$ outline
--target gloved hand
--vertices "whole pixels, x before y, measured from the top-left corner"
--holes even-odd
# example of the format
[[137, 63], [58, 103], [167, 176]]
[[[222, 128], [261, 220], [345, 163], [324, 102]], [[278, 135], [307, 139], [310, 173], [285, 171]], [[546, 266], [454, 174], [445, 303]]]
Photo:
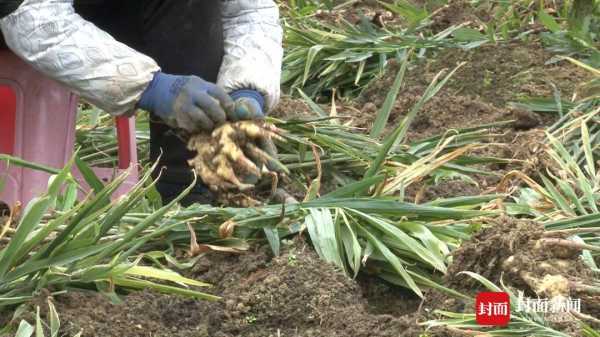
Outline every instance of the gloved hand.
[[[234, 122], [246, 120], [263, 120], [265, 116], [264, 112], [265, 104], [265, 100], [262, 94], [257, 91], [249, 89], [242, 89], [233, 92], [229, 95], [235, 100], [235, 107], [232, 113], [228, 114], [228, 120]], [[262, 150], [275, 159], [278, 155], [277, 148], [271, 137], [258, 139], [258, 144], [255, 144]]]
[[223, 89], [196, 76], [178, 76], [157, 72], [152, 81], [144, 92], [138, 104], [139, 108], [149, 111], [160, 117], [171, 127], [183, 129], [191, 133], [196, 133], [200, 131], [211, 131], [226, 121], [227, 115], [234, 112], [234, 101]]
[[261, 93], [257, 91], [249, 89], [243, 89], [232, 92], [230, 95], [235, 102], [235, 107], [233, 111], [227, 115], [228, 121], [235, 122], [245, 120], [260, 120], [264, 119], [264, 112], [265, 100]]

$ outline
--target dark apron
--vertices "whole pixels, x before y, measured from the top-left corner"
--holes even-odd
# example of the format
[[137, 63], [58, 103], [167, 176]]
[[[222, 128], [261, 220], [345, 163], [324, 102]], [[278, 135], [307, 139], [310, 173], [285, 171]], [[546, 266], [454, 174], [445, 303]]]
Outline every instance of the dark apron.
[[[18, 8], [24, 0], [0, 0], [0, 19], [1, 19], [7, 16]], [[3, 40], [2, 40], [0, 44], [0, 46], [6, 47]], [[0, 39], [2, 39], [1, 35]]]

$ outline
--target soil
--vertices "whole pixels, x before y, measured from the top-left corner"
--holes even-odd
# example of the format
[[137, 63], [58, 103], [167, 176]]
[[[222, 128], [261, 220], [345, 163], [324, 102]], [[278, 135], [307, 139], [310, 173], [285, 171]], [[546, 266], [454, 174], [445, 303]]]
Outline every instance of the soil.
[[[416, 190], [410, 189], [407, 193], [410, 202], [420, 203], [434, 200], [438, 198], [446, 198], [466, 196], [479, 195], [485, 190], [485, 186], [479, 185], [475, 185], [471, 183], [460, 180], [450, 180], [441, 182], [436, 185], [432, 184], [425, 184], [415, 185]], [[482, 177], [480, 181], [485, 181]]]
[[448, 277], [448, 283], [460, 289], [473, 289], [478, 283], [474, 280], [458, 274], [463, 271], [469, 271], [477, 273], [485, 277], [498, 285], [504, 273], [503, 263], [506, 259], [518, 252], [530, 253], [532, 249], [531, 244], [540, 238], [544, 232], [543, 225], [529, 221], [516, 221], [510, 218], [502, 218], [492, 222], [491, 227], [485, 229], [476, 234], [472, 239], [462, 244], [453, 254], [453, 261], [449, 268]]
[[475, 8], [467, 0], [450, 0], [446, 5], [434, 7], [429, 11], [433, 14], [431, 20], [433, 21], [429, 28], [435, 33], [440, 32], [452, 26], [462, 24], [466, 24], [471, 27], [476, 28], [480, 28], [483, 22], [487, 22], [491, 20], [490, 10], [481, 6]]
[[279, 103], [276, 107], [270, 114], [271, 117], [284, 119], [287, 120], [301, 120], [314, 119], [318, 117], [318, 115], [310, 110], [310, 107], [301, 100], [292, 98], [288, 96], [282, 96], [282, 97]]
[[[420, 112], [412, 130], [411, 139], [420, 139], [445, 132], [449, 129], [469, 127], [500, 121], [517, 120], [510, 126], [517, 130], [526, 130], [547, 125], [556, 119], [553, 115], [532, 114], [512, 108], [510, 103], [525, 97], [547, 97], [553, 95], [553, 88], [549, 83], [555, 84], [564, 98], [570, 97], [580, 82], [590, 76], [584, 71], [571, 64], [563, 62], [551, 65], [545, 63], [552, 58], [552, 54], [544, 50], [541, 45], [535, 42], [514, 42], [505, 44], [483, 46], [472, 50], [447, 49], [415, 66], [407, 73], [406, 80], [392, 113], [391, 125], [395, 125], [410, 109], [419, 98], [437, 73], [445, 69], [451, 69], [461, 62], [467, 63], [455, 73], [446, 85]], [[381, 106], [387, 92], [387, 88], [391, 87], [396, 72], [392, 67], [387, 75], [364, 91], [362, 97], [363, 104], [368, 107], [372, 105]], [[368, 128], [375, 117], [366, 115], [363, 122]]]
[[[568, 62], [554, 62], [553, 55], [537, 41], [514, 41], [509, 43], [491, 44], [470, 50], [448, 49], [426, 55], [408, 69], [403, 86], [392, 110], [388, 124], [387, 133], [399, 124], [418, 100], [435, 76], [442, 70], [451, 70], [460, 63], [466, 62], [439, 92], [418, 113], [408, 132], [407, 141], [412, 142], [447, 133], [453, 129], [459, 129], [506, 121], [512, 122], [504, 127], [490, 128], [488, 136], [482, 143], [496, 144], [470, 154], [515, 160], [510, 164], [481, 165], [477, 168], [495, 172], [494, 176], [473, 177], [478, 185], [455, 179], [443, 182], [437, 186], [427, 181], [408, 187], [407, 200], [424, 202], [453, 195], [448, 191], [457, 192], [459, 196], [492, 192], [500, 177], [512, 170], [519, 170], [535, 179], [539, 172], [544, 172], [550, 163], [543, 156], [543, 129], [556, 121], [558, 116], [551, 113], [537, 113], [518, 108], [513, 103], [525, 98], [552, 97], [555, 92], [554, 85], [564, 100], [568, 100], [577, 89], [578, 85], [591, 77], [584, 70]], [[379, 109], [382, 105], [400, 66], [392, 61], [383, 77], [372, 82], [356, 101], [335, 101], [338, 116], [348, 117], [353, 125], [365, 130], [370, 130]], [[428, 8], [429, 12], [435, 12], [433, 28], [441, 30], [451, 25], [468, 21], [477, 28], [477, 22], [490, 20], [491, 9], [474, 10], [468, 0], [449, 1], [447, 6]], [[286, 98], [274, 113], [275, 117], [298, 118], [316, 118], [315, 114], [303, 103], [298, 100]], [[381, 9], [374, 5], [365, 4], [340, 13], [356, 12], [365, 6], [376, 12]], [[322, 109], [327, 112], [331, 109], [325, 104]]]
[[93, 293], [73, 293], [55, 298], [54, 302], [60, 315], [63, 334], [71, 335], [83, 330], [83, 336], [97, 337], [122, 336], [156, 337], [167, 336], [187, 337], [212, 336], [218, 337], [247, 336], [418, 336], [422, 329], [418, 325], [415, 310], [419, 305], [419, 299], [403, 290], [388, 285], [377, 279], [363, 278], [356, 282], [331, 265], [323, 263], [310, 248], [301, 242], [290, 247], [281, 256], [272, 258], [267, 246], [245, 255], [228, 255], [220, 253], [208, 253], [187, 275], [215, 285], [209, 292], [222, 296], [222, 301], [209, 302], [145, 292], [133, 293], [123, 298], [124, 303], [120, 305], [113, 304], [103, 296]]
[[[425, 330], [418, 323], [436, 317], [432, 312], [436, 309], [458, 312], [472, 312], [472, 303], [455, 299], [436, 291], [426, 292], [424, 302], [404, 290], [367, 275], [361, 275], [354, 281], [331, 265], [322, 262], [310, 247], [299, 239], [286, 245], [281, 256], [273, 258], [268, 247], [261, 247], [245, 254], [208, 253], [185, 275], [215, 285], [208, 292], [221, 296], [222, 300], [214, 303], [148, 292], [137, 292], [123, 297], [124, 304], [113, 304], [106, 298], [96, 293], [71, 293], [57, 297], [53, 300], [60, 314], [62, 334], [71, 335], [83, 331], [83, 335], [95, 337], [122, 336], [144, 337], [153, 336], [199, 337], [204, 336], [228, 337], [235, 336], [418, 336]], [[535, 222], [503, 217], [489, 222], [488, 226], [454, 252], [444, 285], [471, 297], [484, 288], [467, 276], [458, 274], [463, 271], [477, 272], [498, 285], [502, 279], [504, 284], [516, 290], [524, 290], [527, 296], [536, 296], [533, 285], [522, 277], [521, 271], [528, 271], [538, 280], [550, 274], [590, 283], [591, 276], [574, 251], [555, 249], [540, 249], [537, 243], [545, 234], [543, 225]], [[600, 313], [600, 298], [596, 295], [571, 291], [568, 295], [582, 299], [582, 312], [596, 316]], [[444, 329], [432, 329], [427, 335], [436, 337], [457, 336], [456, 331]], [[575, 327], [567, 324], [554, 327], [575, 336]], [[33, 302], [43, 307], [45, 299]]]
[[[548, 63], [554, 56], [536, 42], [512, 42], [503, 44], [483, 46], [472, 50], [446, 49], [435, 55], [430, 55], [407, 71], [404, 84], [392, 110], [388, 124], [388, 132], [400, 122], [411, 108], [420, 98], [428, 85], [439, 71], [453, 68], [459, 63], [466, 62], [440, 91], [421, 109], [408, 132], [407, 141], [413, 142], [446, 133], [452, 129], [458, 129], [505, 121], [512, 121], [509, 125], [489, 129], [488, 138], [481, 141], [492, 145], [470, 154], [515, 160], [509, 164], [482, 165], [477, 168], [495, 172], [494, 176], [474, 176], [477, 185], [457, 179], [443, 182], [437, 186], [427, 181], [409, 187], [406, 200], [423, 202], [450, 196], [476, 195], [485, 192], [491, 192], [504, 174], [512, 170], [519, 170], [535, 178], [539, 172], [544, 172], [550, 164], [543, 154], [543, 129], [557, 121], [557, 115], [548, 113], [537, 113], [516, 108], [512, 103], [526, 97], [553, 97], [553, 83], [565, 99], [571, 97], [581, 82], [589, 78], [589, 74], [568, 62]], [[375, 81], [364, 90], [359, 100], [351, 102], [345, 101], [335, 102], [338, 115], [350, 118], [353, 125], [365, 130], [370, 129], [399, 68], [399, 64], [391, 64], [385, 76]], [[297, 119], [308, 119], [317, 117], [305, 104], [298, 100], [285, 97], [273, 116]], [[451, 3], [451, 8], [460, 7], [461, 1]], [[325, 111], [331, 110], [328, 106], [322, 106]]]
[[471, 271], [479, 274], [498, 285], [502, 283], [513, 289], [524, 291], [525, 296], [551, 298], [559, 295], [582, 299], [582, 312], [597, 317], [600, 310], [600, 296], [577, 289], [569, 284], [562, 288], [563, 282], [558, 282], [544, 286], [541, 284], [552, 278], [585, 284], [593, 284], [594, 278], [590, 270], [579, 257], [580, 250], [558, 246], [541, 245], [540, 240], [551, 238], [566, 238], [565, 234], [560, 233], [552, 235], [544, 231], [543, 225], [536, 222], [503, 217], [490, 222], [491, 226], [481, 231], [453, 252], [453, 261], [449, 268], [445, 284], [465, 293], [472, 293], [477, 289], [483, 289], [480, 283], [465, 275], [458, 275], [463, 271]]
[[[389, 129], [400, 123], [406, 114], [419, 99], [436, 74], [445, 69], [451, 69], [461, 62], [466, 62], [437, 94], [418, 113], [408, 133], [407, 140], [411, 142], [446, 133], [452, 129], [458, 129], [505, 121], [513, 121], [505, 127], [489, 128], [490, 138], [481, 142], [497, 144], [471, 154], [516, 160], [512, 164], [484, 165], [478, 168], [496, 172], [496, 177], [474, 177], [479, 187], [467, 182], [456, 180], [449, 185], [447, 181], [441, 186], [426, 185], [422, 201], [448, 196], [447, 190], [458, 191], [459, 195], [475, 195], [487, 190], [498, 183], [498, 177], [511, 170], [520, 170], [533, 177], [548, 166], [547, 161], [543, 157], [543, 129], [558, 120], [555, 114], [541, 114], [518, 108], [511, 103], [527, 97], [551, 97], [555, 91], [550, 83], [555, 84], [564, 100], [572, 96], [581, 80], [590, 77], [584, 71], [568, 63], [545, 64], [553, 57], [537, 43], [511, 42], [513, 43], [485, 46], [467, 51], [455, 49], [448, 49], [423, 61], [408, 71], [402, 88], [390, 116]], [[379, 106], [381, 106], [399, 68], [397, 64], [391, 66], [388, 74], [363, 91], [359, 116], [354, 118], [358, 126], [369, 129], [374, 121]]]
[[376, 1], [367, 0], [365, 1], [359, 1], [349, 6], [344, 6], [333, 11], [323, 10], [317, 12], [316, 16], [319, 20], [329, 24], [338, 24], [345, 22], [352, 24], [357, 24], [364, 20], [368, 20], [377, 26], [384, 28], [388, 26], [397, 26], [403, 23], [403, 18], [398, 16], [387, 10]]

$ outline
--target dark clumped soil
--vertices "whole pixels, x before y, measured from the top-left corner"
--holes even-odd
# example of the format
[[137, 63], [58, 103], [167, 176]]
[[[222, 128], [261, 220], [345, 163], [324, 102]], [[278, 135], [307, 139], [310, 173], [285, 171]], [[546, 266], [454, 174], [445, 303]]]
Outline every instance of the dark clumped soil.
[[[573, 283], [593, 284], [593, 278], [590, 271], [579, 258], [579, 251], [564, 247], [540, 246], [540, 240], [546, 238], [566, 238], [564, 233], [549, 234], [541, 224], [537, 222], [504, 217], [489, 221], [489, 226], [481, 230], [469, 240], [462, 243], [460, 247], [452, 253], [452, 261], [444, 281], [444, 285], [474, 299], [479, 291], [489, 291], [478, 281], [462, 272], [468, 271], [477, 273], [499, 286], [503, 285], [516, 294], [522, 292], [523, 296], [530, 298], [545, 298], [551, 300], [557, 296], [565, 298], [581, 299], [581, 312], [592, 317], [599, 317], [600, 297], [596, 294], [574, 288]], [[423, 310], [429, 313], [436, 309], [459, 313], [474, 312], [474, 302], [455, 297], [433, 290], [426, 293]], [[547, 322], [551, 327], [570, 336], [581, 336], [580, 328], [575, 319], [565, 320], [552, 320], [557, 317], [551, 313], [546, 316]], [[435, 328], [429, 332], [429, 336], [466, 336], [465, 333], [446, 328]]]
[[431, 186], [422, 185], [424, 187], [417, 193], [421, 193], [415, 196], [415, 201], [420, 202], [435, 200], [437, 198], [447, 198], [476, 195], [481, 194], [487, 186], [478, 185], [462, 180], [447, 180]]
[[282, 96], [280, 102], [276, 107], [270, 114], [270, 116], [287, 120], [307, 120], [314, 119], [318, 117], [315, 113], [311, 112], [310, 108], [300, 99], [294, 99], [287, 96]]
[[[389, 119], [388, 131], [397, 126], [420, 98], [431, 81], [441, 70], [454, 68], [457, 64], [465, 62], [444, 87], [419, 111], [408, 132], [407, 141], [414, 142], [443, 134], [450, 135], [456, 130], [500, 122], [508, 122], [504, 125], [488, 128], [487, 138], [481, 141], [487, 146], [474, 151], [471, 155], [509, 159], [511, 163], [491, 164], [477, 167], [493, 173], [486, 176], [473, 176], [477, 184], [457, 179], [445, 180], [438, 185], [428, 182], [408, 188], [414, 190], [407, 193], [409, 201], [427, 201], [442, 197], [450, 196], [446, 191], [455, 191], [460, 195], [474, 195], [491, 190], [508, 171], [517, 170], [535, 178], [538, 172], [545, 172], [549, 164], [544, 155], [544, 128], [557, 121], [557, 114], [528, 111], [511, 104], [525, 98], [552, 97], [557, 88], [563, 99], [570, 99], [580, 82], [590, 78], [586, 72], [567, 62], [549, 63], [554, 56], [537, 42], [512, 42], [495, 45], [489, 45], [471, 50], [448, 49], [431, 56], [409, 69]], [[385, 75], [366, 88], [357, 102], [336, 101], [338, 115], [350, 118], [356, 127], [369, 131], [400, 66], [392, 63]], [[284, 103], [277, 112], [278, 116], [316, 116], [305, 106], [291, 100]]]
[[[557, 88], [563, 99], [568, 100], [577, 89], [578, 84], [590, 77], [585, 71], [567, 62], [551, 62], [553, 54], [544, 49], [538, 41], [491, 44], [470, 50], [446, 49], [436, 54], [427, 56], [409, 69], [389, 119], [388, 132], [398, 125], [421, 97], [429, 84], [440, 71], [453, 69], [460, 63], [465, 63], [446, 84], [418, 113], [407, 134], [407, 142], [414, 142], [440, 135], [451, 135], [452, 131], [500, 122], [508, 122], [500, 126], [489, 127], [486, 138], [481, 141], [487, 145], [474, 151], [471, 155], [509, 159], [510, 163], [482, 165], [476, 167], [492, 173], [484, 176], [473, 176], [475, 183], [458, 179], [443, 180], [439, 185], [425, 181], [417, 186], [410, 186], [407, 195], [408, 201], [424, 202], [451, 195], [446, 191], [455, 191], [460, 195], [475, 195], [490, 191], [508, 171], [517, 170], [535, 178], [538, 172], [545, 172], [549, 164], [544, 157], [544, 128], [557, 121], [557, 114], [532, 112], [512, 104], [526, 98], [553, 97]], [[360, 130], [370, 130], [392, 84], [400, 65], [392, 61], [383, 77], [372, 82], [362, 93], [357, 101], [336, 101], [337, 114], [344, 117]], [[308, 119], [318, 117], [300, 100], [285, 98], [273, 115], [277, 117]], [[451, 2], [450, 8], [460, 7], [461, 2]], [[323, 105], [324, 111], [328, 112], [330, 108]]]
[[269, 266], [260, 266], [245, 277], [235, 280], [221, 279], [220, 283], [232, 282], [233, 287], [226, 287], [222, 295], [226, 298], [213, 315], [211, 320], [214, 336], [376, 336], [397, 336], [399, 331], [413, 331], [412, 335], [416, 334], [414, 323], [408, 318], [371, 314], [368, 309], [368, 302], [361, 295], [360, 287], [340, 272], [319, 260], [311, 250], [302, 248], [292, 251], [271, 261]]
[[[491, 226], [482, 230], [470, 240], [464, 243], [452, 254], [453, 258], [445, 284], [457, 290], [461, 289], [466, 293], [472, 293], [476, 289], [482, 289], [482, 285], [473, 279], [460, 273], [464, 271], [476, 272], [498, 285], [502, 284], [531, 297], [553, 298], [557, 296], [568, 296], [582, 299], [582, 313], [597, 317], [600, 312], [600, 295], [574, 286], [574, 284], [593, 284], [594, 277], [589, 269], [580, 258], [580, 250], [565, 246], [542, 244], [542, 241], [550, 239], [565, 239], [567, 234], [559, 232], [546, 232], [542, 224], [533, 221], [519, 220], [507, 217], [502, 217], [490, 222]], [[458, 301], [448, 300], [453, 305], [460, 305]]]
[[[440, 92], [422, 109], [413, 125], [411, 139], [420, 139], [445, 132], [449, 129], [471, 127], [501, 121], [515, 120], [511, 127], [517, 130], [526, 130], [547, 125], [557, 118], [556, 116], [535, 114], [513, 108], [510, 103], [526, 97], [551, 97], [555, 91], [550, 83], [555, 84], [565, 100], [571, 96], [579, 83], [589, 77], [583, 70], [565, 62], [546, 64], [554, 56], [543, 49], [539, 43], [514, 42], [503, 44], [483, 46], [472, 50], [447, 49], [415, 66], [410, 70], [392, 113], [392, 125], [405, 115], [419, 98], [437, 73], [445, 69], [452, 69], [460, 63], [466, 62], [454, 75]], [[380, 80], [375, 82], [363, 92], [362, 99], [366, 111], [372, 106], [380, 107], [395, 76], [394, 67], [390, 67], [388, 74]], [[374, 121], [374, 116], [365, 115], [363, 121], [368, 126]]]
[[526, 280], [521, 273], [525, 271], [534, 277], [541, 278], [549, 274], [559, 274], [584, 280], [590, 279], [589, 268], [585, 266], [579, 258], [580, 251], [573, 249], [549, 245], [541, 245], [540, 240], [551, 238], [567, 238], [563, 233], [546, 232], [543, 225], [538, 222], [507, 217], [490, 220], [490, 227], [483, 229], [453, 252], [453, 261], [449, 269], [449, 276], [447, 284], [457, 286], [463, 285], [473, 286], [468, 281], [455, 279], [459, 273], [464, 270], [475, 272], [498, 284], [503, 277], [506, 284], [521, 288], [531, 287], [531, 283]]
[[114, 304], [100, 295], [93, 293], [71, 293], [54, 299], [62, 324], [62, 332], [70, 336], [83, 330], [83, 336], [101, 337], [124, 336], [142, 337], [181, 336], [191, 337], [212, 336], [219, 337], [242, 336], [418, 336], [423, 329], [418, 325], [416, 311], [421, 301], [404, 291], [385, 284], [376, 279], [361, 278], [359, 282], [352, 280], [332, 266], [322, 262], [310, 248], [299, 243], [280, 256], [272, 258], [267, 248], [243, 255], [209, 254], [199, 261], [189, 275], [215, 285], [208, 291], [223, 297], [219, 302], [208, 302], [147, 292], [133, 293], [123, 298], [124, 304]]
[[489, 228], [484, 229], [475, 235], [468, 241], [463, 243], [453, 254], [453, 260], [448, 273], [449, 277], [448, 284], [465, 289], [472, 289], [478, 282], [457, 274], [463, 271], [469, 271], [477, 273], [498, 284], [504, 272], [503, 265], [504, 261], [517, 253], [531, 253], [533, 244], [541, 237], [544, 231], [543, 226], [536, 222], [506, 218], [502, 218], [492, 222]]
[[[546, 166], [543, 157], [543, 129], [557, 120], [558, 115], [547, 113], [543, 114], [525, 110], [512, 104], [524, 98], [535, 97], [553, 97], [555, 84], [564, 100], [571, 97], [580, 82], [589, 77], [584, 71], [566, 62], [547, 64], [554, 56], [537, 43], [512, 42], [503, 44], [484, 46], [471, 50], [447, 49], [409, 69], [402, 88], [391, 113], [388, 130], [398, 125], [423, 94], [429, 84], [440, 71], [454, 69], [459, 63], [466, 62], [436, 95], [419, 111], [408, 132], [408, 142], [417, 141], [444, 134], [452, 135], [452, 128], [456, 130], [500, 122], [510, 122], [504, 126], [489, 127], [488, 138], [481, 142], [489, 144], [471, 155], [509, 159], [512, 163], [484, 165], [479, 168], [495, 173], [491, 176], [474, 177], [478, 185], [455, 179], [449, 186], [447, 181], [438, 187], [429, 183], [419, 196], [410, 195], [422, 201], [448, 196], [448, 188], [459, 191], [459, 195], [475, 195], [488, 190], [499, 182], [499, 177], [512, 170], [518, 170], [535, 177], [537, 172], [545, 170]], [[381, 106], [399, 68], [399, 64], [392, 64], [384, 77], [372, 83], [361, 95], [360, 113], [354, 115], [357, 126], [367, 129], [371, 127], [378, 110]]]
[[440, 32], [452, 26], [463, 24], [467, 24], [471, 26], [476, 27], [481, 24], [482, 21], [489, 21], [489, 15], [487, 11], [475, 9], [467, 0], [450, 0], [447, 4], [438, 8], [433, 12], [431, 28], [433, 32]]
[[358, 277], [358, 282], [362, 293], [367, 302], [367, 308], [370, 313], [377, 315], [390, 315], [398, 317], [413, 313], [418, 309], [419, 301], [415, 295], [405, 289], [383, 282], [377, 277], [360, 274]]
[[342, 6], [332, 11], [326, 10], [321, 10], [316, 13], [315, 17], [321, 21], [328, 24], [341, 24], [343, 21], [351, 24], [359, 24], [361, 21], [366, 20], [381, 28], [391, 26], [399, 26], [404, 22], [403, 18], [387, 10], [376, 0], [365, 0], [363, 1], [358, 1], [350, 5]]

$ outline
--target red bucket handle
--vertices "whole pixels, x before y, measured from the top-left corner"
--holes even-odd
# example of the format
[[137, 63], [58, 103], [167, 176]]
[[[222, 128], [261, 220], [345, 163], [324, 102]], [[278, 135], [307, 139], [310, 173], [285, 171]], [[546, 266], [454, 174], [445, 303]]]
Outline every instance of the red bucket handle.
[[135, 117], [117, 117], [116, 122], [118, 146], [119, 169], [127, 169], [131, 166], [137, 164], [137, 149], [136, 142], [135, 121]]
[[12, 155], [14, 154], [16, 121], [16, 94], [10, 85], [0, 85], [0, 153]]

